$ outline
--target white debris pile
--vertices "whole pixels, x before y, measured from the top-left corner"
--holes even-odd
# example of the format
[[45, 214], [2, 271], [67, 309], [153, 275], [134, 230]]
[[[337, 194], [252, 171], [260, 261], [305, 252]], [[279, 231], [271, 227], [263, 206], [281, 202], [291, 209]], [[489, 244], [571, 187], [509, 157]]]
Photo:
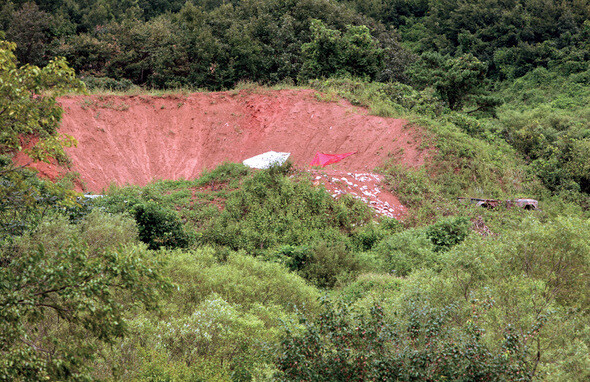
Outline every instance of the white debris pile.
[[281, 165], [286, 162], [290, 155], [290, 153], [284, 152], [280, 152], [271, 151], [249, 158], [243, 161], [243, 164], [251, 168], [262, 169], [267, 169], [273, 166]]
[[347, 194], [366, 203], [375, 210], [376, 215], [389, 217], [398, 219], [402, 219], [406, 212], [405, 208], [393, 194], [382, 189], [381, 185], [382, 179], [380, 175], [371, 173], [358, 173], [330, 171], [323, 172], [319, 171], [315, 173], [314, 182], [316, 185], [322, 184], [335, 199]]

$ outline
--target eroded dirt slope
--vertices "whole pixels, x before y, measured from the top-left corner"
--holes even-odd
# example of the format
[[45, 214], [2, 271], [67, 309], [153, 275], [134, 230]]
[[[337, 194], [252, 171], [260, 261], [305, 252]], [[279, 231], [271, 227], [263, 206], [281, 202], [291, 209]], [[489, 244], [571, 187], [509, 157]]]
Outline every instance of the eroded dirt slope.
[[[295, 165], [302, 170], [309, 169], [309, 164], [317, 151], [333, 154], [356, 151], [357, 153], [315, 174], [317, 183], [325, 186], [335, 197], [347, 193], [364, 200], [374, 208], [377, 214], [400, 218], [405, 212], [396, 197], [382, 188], [376, 174], [369, 173], [390, 158], [413, 168], [423, 164], [426, 153], [420, 149], [420, 132], [406, 126], [404, 120], [370, 116], [365, 109], [353, 106], [347, 101], [323, 102], [314, 90], [246, 90], [238, 92], [198, 93], [188, 95], [152, 96], [76, 96], [59, 99], [64, 111], [60, 132], [74, 136], [78, 142], [77, 147], [66, 150], [72, 161], [71, 171], [78, 172], [82, 181], [78, 190], [99, 193], [113, 183], [143, 185], [155, 179], [193, 179], [205, 169], [210, 169], [225, 161], [238, 162], [270, 150], [289, 152]], [[64, 173], [65, 169], [41, 163], [33, 164], [43, 176], [54, 178]], [[27, 158], [21, 154], [15, 159], [21, 164], [27, 163]]]
[[345, 101], [333, 102], [318, 101], [314, 90], [283, 90], [278, 91], [249, 92], [197, 93], [184, 96], [153, 97], [149, 96], [78, 96], [59, 99], [64, 111], [61, 132], [74, 136], [78, 141], [78, 146], [67, 150], [73, 164], [72, 170], [79, 172], [88, 191], [99, 192], [111, 183], [144, 185], [153, 179], [190, 179], [197, 176], [206, 168], [212, 168], [224, 161], [240, 162], [247, 158], [270, 150], [290, 152], [292, 161], [300, 168], [307, 168], [316, 152], [337, 153], [353, 151], [358, 153], [331, 167], [348, 171], [370, 171], [390, 157], [395, 157], [407, 165], [416, 166], [423, 162], [423, 152], [418, 148], [419, 140], [415, 132], [404, 127], [404, 121], [369, 116], [364, 109], [355, 107]]

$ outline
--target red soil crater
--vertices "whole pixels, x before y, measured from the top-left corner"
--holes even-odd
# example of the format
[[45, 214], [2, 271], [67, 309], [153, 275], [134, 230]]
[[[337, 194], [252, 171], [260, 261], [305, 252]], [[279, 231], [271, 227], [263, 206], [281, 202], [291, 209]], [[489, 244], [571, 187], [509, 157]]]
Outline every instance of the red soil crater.
[[[72, 161], [71, 171], [79, 172], [83, 184], [79, 186], [80, 190], [99, 193], [113, 183], [119, 185], [130, 184], [142, 186], [155, 179], [194, 179], [205, 169], [211, 169], [225, 161], [238, 162], [270, 150], [292, 153], [290, 158], [296, 167], [306, 170], [317, 151], [332, 154], [356, 151], [357, 153], [330, 167], [330, 171], [355, 174], [370, 172], [390, 158], [413, 168], [423, 164], [426, 153], [420, 149], [420, 132], [407, 126], [405, 120], [369, 116], [366, 109], [354, 106], [344, 100], [333, 102], [322, 101], [315, 90], [285, 90], [275, 91], [258, 89], [229, 92], [159, 96], [72, 96], [58, 99], [64, 111], [60, 132], [74, 137], [78, 142], [77, 147], [65, 149]], [[53, 166], [34, 164], [41, 174], [53, 178], [64, 171]], [[327, 175], [321, 183], [333, 190], [339, 186], [327, 186], [335, 176]], [[17, 162], [23, 163], [27, 160], [19, 155]], [[372, 178], [370, 186], [374, 188], [376, 180]]]

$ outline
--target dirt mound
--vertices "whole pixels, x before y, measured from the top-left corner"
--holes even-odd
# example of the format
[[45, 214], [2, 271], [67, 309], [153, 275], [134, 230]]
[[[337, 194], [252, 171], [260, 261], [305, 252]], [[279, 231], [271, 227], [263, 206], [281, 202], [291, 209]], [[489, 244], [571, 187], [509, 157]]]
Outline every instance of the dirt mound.
[[[98, 193], [112, 183], [143, 185], [155, 179], [191, 179], [198, 176], [203, 170], [212, 168], [224, 161], [240, 162], [248, 158], [270, 150], [292, 153], [290, 159], [301, 169], [306, 169], [317, 151], [328, 153], [358, 152], [331, 167], [334, 171], [369, 172], [391, 157], [408, 166], [417, 166], [423, 163], [424, 153], [419, 148], [419, 133], [405, 126], [405, 121], [368, 115], [365, 109], [353, 106], [348, 101], [326, 102], [314, 90], [249, 90], [239, 92], [197, 93], [188, 95], [150, 96], [77, 96], [60, 98], [59, 103], [65, 109], [60, 132], [74, 136], [78, 141], [78, 147], [66, 149], [72, 161], [72, 170], [80, 173], [84, 190]], [[34, 166], [50, 178], [55, 175], [55, 168], [50, 166]]]

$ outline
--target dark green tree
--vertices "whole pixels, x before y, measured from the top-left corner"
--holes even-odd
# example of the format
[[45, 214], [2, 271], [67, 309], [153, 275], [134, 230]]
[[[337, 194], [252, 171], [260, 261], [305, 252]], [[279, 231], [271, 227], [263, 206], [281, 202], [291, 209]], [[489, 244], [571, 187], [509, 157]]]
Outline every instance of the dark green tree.
[[383, 52], [379, 47], [377, 41], [370, 35], [369, 30], [366, 26], [347, 26], [346, 32], [342, 33], [337, 30], [330, 29], [321, 20], [311, 20], [312, 41], [302, 45], [303, 66], [299, 77], [304, 79], [339, 76], [352, 76], [373, 79], [383, 67]]
[[523, 361], [524, 349], [519, 336], [508, 329], [498, 350], [493, 351], [481, 341], [480, 329], [473, 324], [460, 328], [453, 328], [452, 318], [454, 307], [450, 306], [439, 309], [429, 308], [425, 302], [416, 302], [405, 320], [391, 324], [393, 317], [388, 317], [383, 308], [378, 304], [363, 312], [355, 312], [349, 305], [324, 299], [322, 303], [323, 309], [317, 317], [300, 319], [305, 330], [299, 334], [287, 329], [278, 357], [279, 379], [287, 381], [365, 381], [369, 380], [390, 381], [531, 381], [531, 367]]
[[467, 217], [453, 217], [451, 218], [443, 219], [428, 227], [426, 234], [434, 246], [434, 252], [443, 252], [460, 243], [469, 235], [470, 231], [471, 223]]
[[438, 95], [447, 105], [452, 110], [460, 110], [467, 104], [475, 105], [479, 108], [492, 107], [496, 105], [494, 101], [485, 97], [487, 84], [486, 77], [487, 65], [469, 53], [456, 57], [445, 56], [435, 52], [428, 52], [422, 54], [419, 60], [410, 70], [410, 76], [414, 83], [421, 88], [430, 87], [434, 88]]
[[[442, 0], [429, 2], [429, 13], [422, 21], [428, 32], [421, 36], [422, 49], [457, 55], [471, 53], [480, 60], [490, 63], [490, 76], [495, 77], [519, 77], [539, 66], [545, 67], [559, 65], [568, 61], [575, 61], [577, 70], [583, 70], [588, 59], [588, 52], [584, 49], [587, 39], [584, 34], [584, 23], [590, 16], [590, 9], [587, 1], [566, 0], [558, 2], [526, 0], [503, 1], [487, 0], [466, 1], [454, 0]], [[575, 51], [574, 57], [569, 55]]]
[[39, 65], [46, 64], [48, 60], [46, 56], [47, 46], [50, 40], [50, 27], [54, 21], [51, 15], [43, 11], [33, 2], [27, 2], [20, 8], [11, 14], [6, 33], [7, 39], [16, 43], [17, 45], [15, 52], [18, 59], [21, 64], [30, 64]]
[[157, 205], [156, 203], [149, 203], [141, 204], [134, 207], [135, 218], [139, 229], [139, 236], [140, 240], [147, 244], [149, 249], [159, 249], [160, 247], [173, 248], [177, 248], [186, 247], [188, 243], [188, 237], [183, 228], [180, 219], [172, 210], [168, 210]]

